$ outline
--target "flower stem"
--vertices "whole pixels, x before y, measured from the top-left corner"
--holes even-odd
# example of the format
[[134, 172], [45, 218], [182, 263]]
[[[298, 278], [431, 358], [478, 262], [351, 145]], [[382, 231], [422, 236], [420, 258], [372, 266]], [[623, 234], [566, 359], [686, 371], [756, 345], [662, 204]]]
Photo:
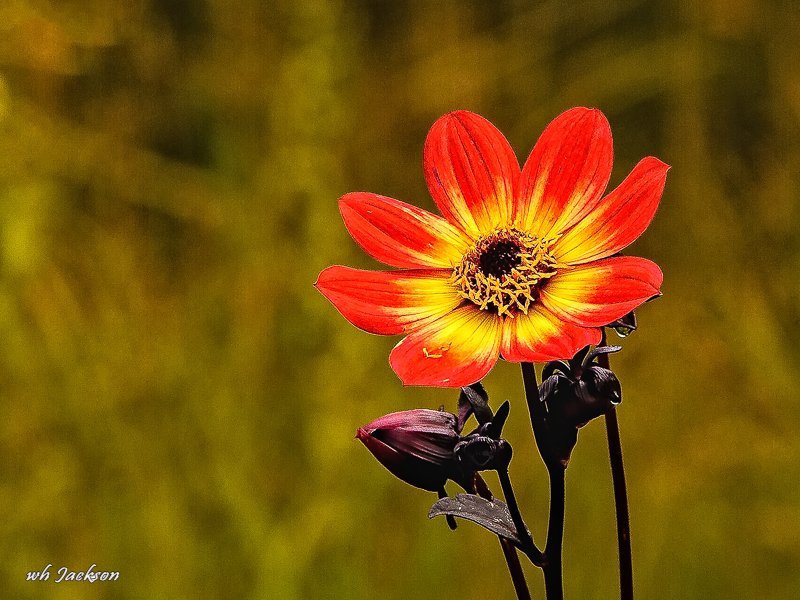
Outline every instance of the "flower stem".
[[544, 440], [544, 433], [542, 430], [542, 411], [536, 373], [532, 363], [521, 362], [525, 394], [532, 428], [537, 446], [545, 463], [549, 462], [545, 458], [546, 454], [543, 450]]
[[547, 448], [547, 426], [539, 393], [535, 369], [532, 363], [522, 362], [521, 366], [526, 397], [532, 427], [537, 446], [548, 470], [550, 482], [550, 510], [543, 568], [547, 600], [563, 600], [562, 563], [561, 559], [565, 509], [565, 466], [560, 462], [551, 458], [551, 454]]
[[[620, 574], [620, 600], [633, 600], [633, 578], [629, 512], [619, 426], [616, 411], [613, 406], [605, 415], [605, 421], [614, 493], [618, 539]], [[598, 358], [598, 364], [605, 369], [610, 368], [608, 354], [600, 354]], [[605, 345], [606, 339], [606, 333], [604, 328], [601, 345]]]
[[507, 470], [498, 470], [498, 475], [507, 505], [520, 539], [520, 549], [536, 566], [542, 566], [544, 562], [544, 557], [541, 551], [538, 549], [530, 535], [522, 517], [518, 506], [509, 475]]
[[[531, 600], [531, 596], [528, 588], [523, 569], [520, 563], [516, 548], [511, 541], [499, 536], [498, 537], [509, 571], [518, 600]], [[479, 473], [475, 473], [475, 492], [486, 500], [493, 500], [493, 495]]]
[[550, 511], [546, 546], [545, 551], [546, 562], [544, 566], [544, 574], [547, 600], [563, 600], [562, 565], [562, 546], [565, 511], [565, 470], [563, 466], [558, 465], [548, 469], [550, 480]]
[[504, 538], [499, 537], [500, 542], [518, 600], [531, 600], [531, 597], [518, 555], [515, 547], [512, 542]]

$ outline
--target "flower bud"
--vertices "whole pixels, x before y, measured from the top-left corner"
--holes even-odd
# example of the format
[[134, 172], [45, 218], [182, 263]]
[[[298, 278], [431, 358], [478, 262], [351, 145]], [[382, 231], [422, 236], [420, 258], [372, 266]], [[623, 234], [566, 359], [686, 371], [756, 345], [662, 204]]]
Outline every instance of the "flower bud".
[[448, 478], [461, 480], [454, 453], [454, 448], [459, 439], [456, 416], [448, 412], [425, 409], [415, 409], [386, 415], [358, 429], [356, 436], [378, 460], [383, 465], [393, 474], [402, 480], [416, 487], [431, 491], [440, 492]]
[[474, 433], [465, 437], [456, 445], [455, 450], [456, 457], [465, 472], [471, 472], [489, 470], [504, 470], [508, 468], [512, 453], [512, 449], [509, 443], [503, 439], [497, 439], [478, 433]]
[[608, 369], [593, 364], [584, 369], [579, 377], [574, 378], [558, 373], [550, 376], [541, 384], [540, 392], [542, 400], [546, 402], [551, 412], [566, 424], [576, 428], [583, 427], [591, 420], [604, 414], [621, 401], [621, 389], [620, 384], [614, 373]]
[[574, 387], [575, 392], [571, 402], [567, 402], [564, 407], [565, 415], [567, 419], [578, 427], [582, 427], [591, 420], [604, 414], [621, 402], [621, 387], [618, 379], [611, 370], [596, 365], [592, 365], [584, 370], [579, 380], [575, 382]]
[[547, 431], [546, 441], [550, 459], [556, 459], [565, 467], [576, 443], [578, 430], [591, 420], [605, 414], [621, 401], [621, 385], [615, 374], [609, 369], [602, 367], [595, 362], [598, 356], [618, 351], [622, 348], [616, 346], [603, 346], [592, 349], [587, 347], [578, 352], [570, 361], [554, 361], [547, 364], [543, 370], [543, 381], [539, 388], [540, 400], [546, 408], [543, 418]]
[[545, 408], [541, 413], [542, 426], [537, 437], [537, 443], [545, 463], [549, 466], [558, 464], [565, 468], [568, 464], [573, 450], [577, 442], [577, 426], [567, 418], [565, 406], [571, 403], [574, 394], [573, 381], [560, 372], [546, 378], [539, 387], [540, 400]]
[[540, 387], [540, 396], [548, 406], [548, 411], [566, 423], [577, 428], [582, 427], [591, 420], [605, 414], [622, 400], [620, 383], [613, 371], [600, 365], [596, 362], [600, 356], [619, 351], [620, 346], [600, 346], [592, 350], [588, 347], [584, 348], [569, 361], [554, 361], [547, 364], [543, 371], [543, 381]]

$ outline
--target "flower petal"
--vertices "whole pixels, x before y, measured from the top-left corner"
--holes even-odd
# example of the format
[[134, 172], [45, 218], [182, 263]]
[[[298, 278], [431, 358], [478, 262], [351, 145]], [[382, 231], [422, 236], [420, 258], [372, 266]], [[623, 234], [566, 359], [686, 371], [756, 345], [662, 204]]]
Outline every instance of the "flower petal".
[[670, 167], [655, 157], [647, 157], [640, 161], [626, 179], [594, 208], [585, 218], [563, 234], [553, 247], [553, 251], [559, 262], [571, 264], [585, 263], [610, 256], [620, 251], [640, 236], [651, 222], [658, 206], [665, 184], [667, 172]]
[[516, 222], [521, 229], [543, 237], [563, 230], [578, 221], [592, 209], [602, 197], [609, 180], [613, 163], [612, 137], [610, 127], [604, 115], [597, 109], [578, 107], [564, 112], [550, 123], [535, 145], [522, 170], [516, 206]]
[[659, 267], [649, 260], [636, 257], [621, 256], [606, 259], [568, 269], [562, 269], [541, 289], [541, 301], [559, 317], [586, 327], [599, 327], [604, 326], [625, 315], [646, 301], [659, 295], [663, 276]]
[[390, 364], [405, 385], [424, 385], [442, 387], [461, 387], [477, 382], [487, 374], [497, 361], [502, 334], [501, 319], [495, 314], [485, 312], [472, 305], [465, 305], [437, 320], [429, 323], [414, 331], [394, 348], [390, 356]]
[[338, 202], [345, 225], [353, 238], [358, 243], [374, 258], [389, 265], [404, 268], [436, 267], [449, 268], [460, 260], [469, 243], [460, 231], [442, 217], [403, 202], [375, 194], [358, 192], [345, 195]]
[[587, 328], [562, 320], [540, 304], [526, 314], [518, 314], [512, 319], [506, 319], [504, 323], [504, 332], [501, 353], [505, 360], [513, 362], [539, 362], [572, 358], [581, 347], [600, 343], [601, 331], [596, 328]]
[[508, 142], [499, 130], [483, 117], [467, 111], [457, 111], [439, 118], [432, 127], [426, 139], [424, 150], [424, 166], [425, 176], [431, 195], [444, 216], [470, 236], [476, 238], [482, 233], [488, 233], [511, 222], [514, 191], [520, 170], [518, 161]]
[[321, 272], [315, 285], [326, 298], [331, 301], [343, 316], [354, 325], [368, 332], [386, 335], [400, 334], [447, 314], [460, 304], [462, 300], [448, 281], [450, 270], [382, 271], [368, 271], [339, 266], [331, 266]]

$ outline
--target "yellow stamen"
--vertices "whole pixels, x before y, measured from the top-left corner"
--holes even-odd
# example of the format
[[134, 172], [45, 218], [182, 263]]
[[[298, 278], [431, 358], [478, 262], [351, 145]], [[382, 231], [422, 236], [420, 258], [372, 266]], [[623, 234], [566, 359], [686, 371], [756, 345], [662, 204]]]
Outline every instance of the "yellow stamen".
[[564, 266], [559, 264], [549, 250], [558, 237], [540, 238], [512, 228], [502, 228], [479, 239], [468, 253], [464, 255], [460, 263], [454, 266], [450, 281], [456, 288], [461, 296], [475, 304], [482, 310], [495, 310], [501, 316], [514, 317], [517, 311], [527, 314], [531, 307], [537, 300], [539, 287], [556, 273], [557, 269]]

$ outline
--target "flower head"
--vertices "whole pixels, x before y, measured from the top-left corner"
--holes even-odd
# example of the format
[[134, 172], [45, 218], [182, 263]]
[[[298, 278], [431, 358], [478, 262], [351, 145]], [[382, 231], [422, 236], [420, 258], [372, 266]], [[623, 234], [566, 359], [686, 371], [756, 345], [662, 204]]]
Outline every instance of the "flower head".
[[471, 112], [457, 111], [439, 118], [429, 132], [424, 149], [424, 171], [430, 192], [443, 217], [403, 202], [371, 193], [350, 193], [340, 199], [340, 210], [349, 233], [374, 258], [401, 270], [374, 272], [333, 265], [321, 273], [316, 286], [352, 324], [374, 334], [407, 335], [392, 351], [389, 363], [405, 384], [459, 387], [481, 380], [501, 356], [508, 361], [542, 362], [572, 357], [580, 348], [600, 342], [601, 329], [660, 293], [662, 274], [657, 265], [646, 259], [616, 255], [644, 232], [656, 212], [669, 167], [654, 157], [644, 158], [618, 187], [604, 196], [612, 168], [612, 140], [609, 124], [599, 109], [574, 108], [557, 117], [544, 131], [521, 170], [508, 141], [490, 122]]

